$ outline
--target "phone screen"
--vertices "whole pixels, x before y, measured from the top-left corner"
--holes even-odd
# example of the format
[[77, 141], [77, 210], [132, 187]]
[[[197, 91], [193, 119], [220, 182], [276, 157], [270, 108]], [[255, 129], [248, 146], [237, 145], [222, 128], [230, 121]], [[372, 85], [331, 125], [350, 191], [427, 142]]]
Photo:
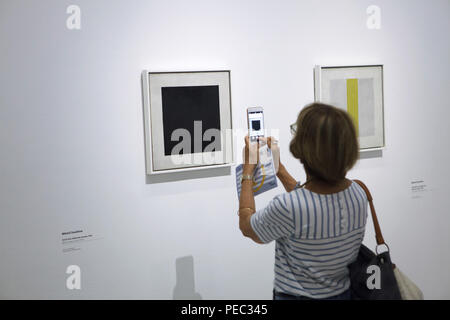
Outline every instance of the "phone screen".
[[263, 112], [261, 111], [253, 111], [248, 112], [248, 118], [249, 124], [248, 122], [249, 132], [249, 137], [253, 140], [257, 138], [257, 137], [264, 136], [264, 125]]

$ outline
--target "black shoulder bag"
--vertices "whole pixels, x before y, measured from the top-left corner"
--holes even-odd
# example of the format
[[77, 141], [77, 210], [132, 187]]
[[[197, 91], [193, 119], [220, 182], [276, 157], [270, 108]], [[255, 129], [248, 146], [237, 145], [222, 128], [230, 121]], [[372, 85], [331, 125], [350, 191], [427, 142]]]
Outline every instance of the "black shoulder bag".
[[[402, 299], [394, 273], [395, 266], [391, 261], [388, 245], [384, 241], [378, 221], [373, 203], [373, 199], [368, 189], [362, 181], [358, 180], [353, 180], [362, 187], [366, 194], [369, 202], [377, 242], [376, 253], [372, 252], [369, 248], [362, 244], [356, 261], [349, 266], [351, 285], [351, 294], [353, 300], [400, 300]], [[370, 276], [379, 271], [379, 287], [369, 288], [368, 281]], [[384, 245], [388, 250], [378, 254], [378, 247]]]

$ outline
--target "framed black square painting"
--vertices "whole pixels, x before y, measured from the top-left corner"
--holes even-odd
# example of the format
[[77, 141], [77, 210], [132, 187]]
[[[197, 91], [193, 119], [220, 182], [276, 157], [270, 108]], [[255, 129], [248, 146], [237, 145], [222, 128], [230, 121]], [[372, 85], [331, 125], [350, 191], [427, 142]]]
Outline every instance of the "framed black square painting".
[[222, 166], [231, 166], [233, 161], [232, 138], [230, 71], [162, 72], [152, 72], [144, 71], [143, 76], [145, 129], [146, 143], [147, 174], [152, 174], [192, 170]]

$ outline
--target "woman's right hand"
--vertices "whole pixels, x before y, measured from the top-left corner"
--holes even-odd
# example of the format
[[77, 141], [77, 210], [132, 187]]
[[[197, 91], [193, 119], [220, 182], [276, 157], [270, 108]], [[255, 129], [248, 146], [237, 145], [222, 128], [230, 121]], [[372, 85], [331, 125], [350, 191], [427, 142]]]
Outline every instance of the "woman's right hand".
[[269, 148], [271, 148], [272, 142], [275, 144], [279, 143], [278, 142], [274, 137], [268, 137], [266, 140]]
[[280, 150], [278, 145], [278, 141], [273, 137], [269, 137], [266, 139], [268, 147], [271, 149], [275, 167], [275, 171], [278, 172], [280, 166], [281, 167], [282, 165], [280, 159]]
[[296, 188], [297, 182], [288, 172], [284, 166], [280, 161], [280, 152], [277, 140], [273, 137], [269, 137], [266, 139], [268, 147], [272, 150], [272, 154], [274, 162], [275, 169], [277, 174], [277, 176], [282, 183], [286, 191], [290, 192]]

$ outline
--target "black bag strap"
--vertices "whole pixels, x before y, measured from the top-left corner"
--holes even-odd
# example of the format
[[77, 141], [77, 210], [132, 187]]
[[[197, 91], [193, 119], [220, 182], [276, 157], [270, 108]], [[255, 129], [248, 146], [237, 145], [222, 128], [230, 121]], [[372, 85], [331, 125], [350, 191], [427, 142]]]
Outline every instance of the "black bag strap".
[[373, 199], [368, 188], [367, 187], [362, 181], [358, 180], [355, 179], [354, 181], [359, 184], [364, 191], [365, 191], [369, 204], [371, 212], [374, 227], [375, 231], [375, 234], [377, 245], [385, 245], [387, 246], [382, 235], [379, 223], [377, 217], [375, 209], [373, 203]]

